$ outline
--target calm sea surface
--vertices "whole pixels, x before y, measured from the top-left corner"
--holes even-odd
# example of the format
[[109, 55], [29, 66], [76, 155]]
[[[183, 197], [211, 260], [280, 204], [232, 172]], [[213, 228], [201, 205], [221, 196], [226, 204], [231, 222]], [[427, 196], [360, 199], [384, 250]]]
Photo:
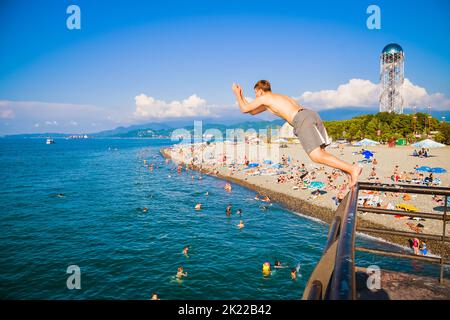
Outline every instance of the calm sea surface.
[[[328, 229], [326, 225], [305, 218], [274, 203], [266, 212], [260, 209], [261, 203], [254, 200], [255, 192], [234, 185], [231, 194], [224, 191], [224, 181], [206, 176], [200, 181], [196, 172], [177, 174], [173, 163], [166, 165], [158, 149], [171, 144], [168, 140], [118, 140], [103, 139], [71, 140], [57, 139], [54, 145], [45, 145], [45, 139], [0, 139], [0, 298], [13, 299], [149, 299], [152, 292], [157, 292], [161, 299], [299, 299], [312, 270], [322, 254]], [[437, 269], [415, 262], [358, 255], [358, 265], [365, 266], [377, 264], [381, 267], [437, 275]], [[81, 290], [69, 290], [66, 285], [67, 267], [75, 264], [81, 268]], [[273, 264], [276, 259], [290, 267], [276, 270], [268, 278], [262, 275], [261, 266], [266, 260]], [[241, 231], [236, 226], [241, 218], [234, 214], [230, 218], [225, 215], [225, 208], [231, 202], [234, 211], [241, 207], [245, 226]], [[180, 282], [174, 277], [180, 264], [189, 275]], [[373, 247], [388, 245], [365, 239], [357, 240]], [[299, 271], [297, 282], [290, 279], [290, 269], [298, 267]], [[188, 245], [191, 249], [188, 258], [182, 254], [183, 247]], [[143, 163], [144, 159], [155, 166], [153, 173]], [[194, 211], [194, 205], [199, 202], [205, 207], [200, 211]]]

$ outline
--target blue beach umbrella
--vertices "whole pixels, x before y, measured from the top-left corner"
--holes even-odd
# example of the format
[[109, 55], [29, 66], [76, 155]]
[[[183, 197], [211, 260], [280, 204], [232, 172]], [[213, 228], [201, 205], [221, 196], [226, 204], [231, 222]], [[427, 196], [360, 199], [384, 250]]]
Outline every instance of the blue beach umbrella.
[[278, 163], [274, 164], [270, 167], [278, 169], [282, 168], [282, 165]]
[[272, 161], [270, 160], [264, 160], [264, 164], [272, 164]]
[[432, 168], [428, 166], [422, 166], [418, 168], [415, 170], [422, 172], [431, 172]]
[[260, 165], [257, 163], [249, 163], [248, 166], [250, 168], [257, 167]]
[[446, 173], [447, 171], [446, 169], [439, 167], [434, 167], [436, 168], [431, 168], [430, 172], [436, 173], [438, 174], [442, 173]]
[[373, 157], [373, 153], [367, 150], [366, 150], [361, 154], [363, 155], [365, 159], [371, 159], [369, 158]]

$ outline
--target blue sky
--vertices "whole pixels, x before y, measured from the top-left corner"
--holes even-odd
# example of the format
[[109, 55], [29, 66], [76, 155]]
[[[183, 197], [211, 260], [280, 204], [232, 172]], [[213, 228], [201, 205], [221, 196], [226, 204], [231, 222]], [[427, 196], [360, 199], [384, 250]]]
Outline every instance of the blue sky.
[[[300, 102], [314, 109], [340, 107], [349, 102], [341, 97], [339, 86], [361, 94], [349, 100], [361, 107], [375, 106], [374, 86], [379, 80], [379, 53], [387, 43], [397, 42], [405, 49], [405, 75], [408, 79], [412, 98], [408, 100], [418, 104], [430, 101], [436, 109], [450, 107], [450, 42], [448, 36], [450, 29], [450, 1], [445, 1], [276, 1], [76, 1], [1, 1], [0, 9], [0, 133], [33, 132], [91, 132], [135, 123], [171, 120], [184, 117], [240, 117], [230, 88], [233, 81], [241, 83], [247, 96], [252, 96], [252, 86], [257, 79], [269, 79], [275, 91], [297, 97]], [[68, 30], [66, 26], [66, 8], [73, 3], [81, 8], [81, 30]], [[371, 3], [381, 7], [381, 30], [369, 30], [366, 26], [367, 8]], [[305, 92], [315, 93], [315, 100], [305, 100]], [[324, 101], [326, 94], [330, 89], [333, 99]], [[363, 92], [372, 98], [362, 97]]]

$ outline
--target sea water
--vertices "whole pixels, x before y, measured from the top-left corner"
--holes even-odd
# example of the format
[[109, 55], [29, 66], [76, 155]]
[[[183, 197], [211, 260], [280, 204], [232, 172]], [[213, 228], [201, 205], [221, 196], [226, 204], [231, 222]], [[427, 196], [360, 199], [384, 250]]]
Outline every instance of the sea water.
[[[224, 190], [224, 181], [194, 172], [177, 173], [176, 168], [172, 163], [166, 164], [158, 150], [173, 143], [169, 140], [131, 139], [55, 139], [56, 144], [46, 145], [44, 139], [3, 139], [0, 144], [0, 299], [149, 299], [154, 291], [162, 299], [299, 299], [309, 276], [322, 255], [329, 226], [296, 214], [275, 203], [263, 212], [253, 191], [234, 185], [231, 193]], [[365, 267], [375, 264], [385, 268], [437, 275], [437, 269], [417, 262], [366, 255], [358, 255], [358, 265]], [[80, 268], [80, 289], [68, 289], [67, 280], [71, 275], [66, 268], [74, 265]], [[267, 261], [273, 265], [277, 259], [288, 268], [276, 269], [268, 276], [262, 275], [262, 264]], [[373, 247], [385, 247], [390, 245], [361, 237], [357, 242]], [[189, 275], [181, 280], [175, 277], [179, 265]], [[232, 204], [233, 216], [227, 217], [224, 210], [228, 204]], [[298, 270], [297, 281], [291, 280], [290, 269]], [[185, 245], [190, 247], [187, 257], [181, 253]], [[155, 166], [153, 172], [144, 164], [144, 160]], [[203, 205], [200, 211], [193, 210], [197, 202]], [[236, 225], [244, 220], [245, 227], [239, 230]], [[233, 213], [240, 208], [243, 212], [242, 217]]]

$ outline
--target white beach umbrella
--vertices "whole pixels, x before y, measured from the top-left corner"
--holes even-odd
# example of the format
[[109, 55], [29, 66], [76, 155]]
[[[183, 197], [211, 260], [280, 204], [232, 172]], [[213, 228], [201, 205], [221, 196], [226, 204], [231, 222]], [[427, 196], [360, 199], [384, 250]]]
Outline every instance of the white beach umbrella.
[[413, 144], [410, 146], [417, 148], [441, 148], [447, 146], [444, 144], [442, 144], [430, 139], [427, 139], [420, 141]]
[[366, 139], [363, 139], [353, 144], [355, 146], [369, 146], [378, 145], [379, 143], [373, 140], [365, 138]]

